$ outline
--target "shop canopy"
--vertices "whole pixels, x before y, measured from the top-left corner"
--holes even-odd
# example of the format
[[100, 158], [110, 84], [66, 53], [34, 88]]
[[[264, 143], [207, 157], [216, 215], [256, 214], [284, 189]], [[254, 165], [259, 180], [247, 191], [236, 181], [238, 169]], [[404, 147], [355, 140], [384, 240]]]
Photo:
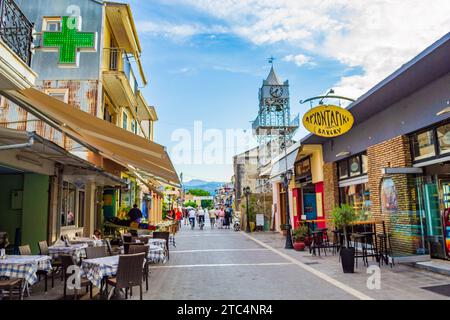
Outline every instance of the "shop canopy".
[[121, 186], [125, 186], [127, 182], [107, 172], [101, 168], [97, 167], [89, 162], [70, 153], [66, 150], [52, 142], [32, 132], [21, 131], [10, 129], [0, 127], [0, 150], [20, 150], [19, 160], [30, 162], [42, 167], [42, 161], [50, 161], [59, 163], [65, 166], [63, 174], [67, 176], [73, 175], [84, 176], [88, 182], [93, 178], [98, 185]]
[[162, 181], [179, 185], [180, 181], [171, 161], [164, 147], [116, 126], [108, 122], [91, 115], [35, 89], [27, 89], [18, 91], [4, 91], [2, 94], [42, 120], [57, 126], [63, 132], [81, 144], [94, 148], [103, 155], [131, 169], [138, 169], [144, 172], [149, 176]]
[[288, 170], [293, 170], [294, 168], [298, 153], [300, 146], [301, 145], [297, 142], [286, 151], [276, 158], [274, 160], [272, 167], [271, 173], [270, 175], [271, 179], [275, 179], [279, 177]]

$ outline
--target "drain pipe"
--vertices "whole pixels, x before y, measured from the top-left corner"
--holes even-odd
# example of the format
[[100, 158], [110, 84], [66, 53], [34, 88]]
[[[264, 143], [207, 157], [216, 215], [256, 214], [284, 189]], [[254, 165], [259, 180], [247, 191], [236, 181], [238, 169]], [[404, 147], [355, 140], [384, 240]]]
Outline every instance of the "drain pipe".
[[34, 138], [32, 135], [30, 138], [29, 136], [29, 141], [25, 143], [18, 144], [6, 145], [0, 146], [0, 151], [15, 149], [19, 149], [26, 148], [30, 147], [34, 145]]

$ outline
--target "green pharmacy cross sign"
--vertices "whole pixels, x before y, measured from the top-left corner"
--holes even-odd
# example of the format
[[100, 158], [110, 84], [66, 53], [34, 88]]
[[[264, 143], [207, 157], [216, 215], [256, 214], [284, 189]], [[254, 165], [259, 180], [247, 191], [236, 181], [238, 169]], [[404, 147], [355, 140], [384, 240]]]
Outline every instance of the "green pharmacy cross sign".
[[49, 31], [43, 32], [43, 49], [47, 51], [59, 51], [59, 65], [62, 67], [79, 67], [79, 56], [81, 51], [88, 52], [96, 52], [97, 48], [97, 32], [80, 32], [81, 28], [81, 17], [70, 17], [66, 16], [61, 18], [61, 32]]

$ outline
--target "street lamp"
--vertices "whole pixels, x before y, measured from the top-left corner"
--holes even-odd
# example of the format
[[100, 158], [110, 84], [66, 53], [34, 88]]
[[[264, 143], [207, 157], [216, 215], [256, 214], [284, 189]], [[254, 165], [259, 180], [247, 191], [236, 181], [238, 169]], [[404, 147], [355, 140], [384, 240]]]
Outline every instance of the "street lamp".
[[283, 180], [284, 186], [286, 192], [285, 196], [286, 218], [286, 223], [285, 227], [286, 231], [286, 240], [285, 249], [293, 249], [293, 246], [291, 234], [291, 229], [292, 227], [290, 223], [289, 194], [289, 184], [292, 178], [293, 173], [292, 170], [288, 170], [283, 174], [281, 176]]
[[246, 198], [246, 208], [247, 222], [246, 229], [249, 234], [250, 232], [250, 225], [249, 208], [249, 197], [251, 193], [251, 191], [250, 187], [244, 187], [243, 192]]

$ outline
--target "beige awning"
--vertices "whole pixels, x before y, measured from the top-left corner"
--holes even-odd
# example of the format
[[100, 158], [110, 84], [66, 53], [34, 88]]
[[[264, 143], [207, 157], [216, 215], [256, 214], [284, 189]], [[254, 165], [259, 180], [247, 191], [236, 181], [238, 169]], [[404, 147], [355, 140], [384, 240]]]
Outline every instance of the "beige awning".
[[2, 93], [8, 98], [42, 119], [42, 117], [49, 120], [58, 125], [60, 130], [77, 140], [91, 146], [96, 149], [105, 156], [115, 161], [141, 170], [156, 178], [159, 178], [170, 183], [180, 184], [179, 178], [167, 153], [164, 146], [154, 143], [103, 120], [95, 117], [74, 107], [49, 96], [35, 89], [27, 89], [19, 91], [6, 91]]

